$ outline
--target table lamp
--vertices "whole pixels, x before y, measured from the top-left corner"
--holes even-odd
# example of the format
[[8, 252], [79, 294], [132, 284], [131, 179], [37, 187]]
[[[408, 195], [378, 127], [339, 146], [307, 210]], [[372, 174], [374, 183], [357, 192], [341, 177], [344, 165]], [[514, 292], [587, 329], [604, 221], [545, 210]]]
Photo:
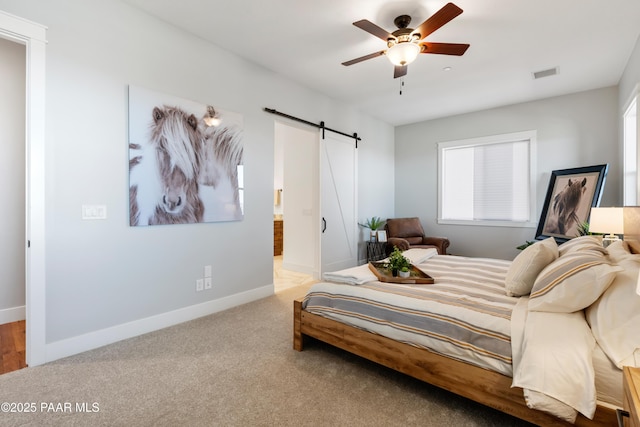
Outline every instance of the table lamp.
[[615, 234], [624, 234], [624, 219], [623, 208], [619, 207], [595, 207], [591, 209], [589, 225], [589, 232], [594, 233], [601, 233], [606, 234], [603, 238], [603, 246], [606, 247], [613, 242], [620, 239]]

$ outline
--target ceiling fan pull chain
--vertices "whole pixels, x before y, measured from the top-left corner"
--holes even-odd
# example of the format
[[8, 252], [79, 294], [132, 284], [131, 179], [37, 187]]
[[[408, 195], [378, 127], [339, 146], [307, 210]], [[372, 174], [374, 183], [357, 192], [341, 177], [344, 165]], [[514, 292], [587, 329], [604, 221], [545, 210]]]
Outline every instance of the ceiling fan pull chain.
[[404, 83], [404, 78], [401, 78], [401, 82], [400, 87], [399, 95], [402, 95], [403, 91]]

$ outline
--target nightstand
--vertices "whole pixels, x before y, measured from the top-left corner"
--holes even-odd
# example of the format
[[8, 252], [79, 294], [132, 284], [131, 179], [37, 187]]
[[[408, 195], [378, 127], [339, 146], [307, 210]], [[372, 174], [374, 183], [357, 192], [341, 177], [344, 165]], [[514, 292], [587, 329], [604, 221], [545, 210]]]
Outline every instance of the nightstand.
[[386, 258], [385, 247], [386, 249], [386, 242], [367, 242], [367, 262], [376, 261], [382, 260], [382, 259]]
[[624, 389], [623, 400], [623, 406], [625, 411], [628, 412], [628, 419], [624, 419], [624, 426], [640, 427], [640, 368], [624, 366], [623, 369], [623, 385]]

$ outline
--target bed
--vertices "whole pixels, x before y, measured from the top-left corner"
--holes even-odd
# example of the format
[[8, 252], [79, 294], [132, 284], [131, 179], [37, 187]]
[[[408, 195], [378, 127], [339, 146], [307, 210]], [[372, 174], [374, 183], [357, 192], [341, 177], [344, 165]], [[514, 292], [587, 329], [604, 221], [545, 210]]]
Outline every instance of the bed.
[[435, 279], [434, 285], [403, 285], [379, 282], [366, 265], [328, 274], [302, 298], [294, 301], [294, 349], [302, 352], [306, 337], [314, 338], [429, 383], [538, 425], [616, 425], [616, 408], [621, 407], [622, 383], [621, 366], [633, 362], [633, 350], [640, 346], [640, 334], [633, 325], [640, 323], [640, 297], [635, 292], [640, 262], [640, 255], [633, 254], [623, 241], [604, 249], [598, 239], [586, 235], [558, 246], [552, 238], [528, 247], [513, 262], [481, 258], [470, 258], [432, 254], [419, 249], [405, 252], [415, 265]]

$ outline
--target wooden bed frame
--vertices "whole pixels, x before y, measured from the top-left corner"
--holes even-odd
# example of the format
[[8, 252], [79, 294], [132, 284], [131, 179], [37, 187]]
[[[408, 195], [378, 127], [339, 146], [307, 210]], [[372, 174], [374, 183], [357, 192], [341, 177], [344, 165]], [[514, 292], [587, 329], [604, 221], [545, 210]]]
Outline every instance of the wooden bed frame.
[[[562, 426], [571, 425], [556, 417], [527, 407], [524, 400], [522, 388], [511, 388], [512, 378], [507, 376], [440, 355], [427, 350], [406, 344], [344, 324], [340, 322], [309, 313], [302, 309], [302, 298], [294, 300], [294, 322], [293, 345], [295, 350], [302, 351], [305, 337], [311, 337], [390, 368], [493, 408], [538, 425], [549, 426], [555, 425]], [[598, 405], [594, 418], [590, 420], [579, 413], [575, 426], [617, 426], [616, 413], [614, 409]]]

